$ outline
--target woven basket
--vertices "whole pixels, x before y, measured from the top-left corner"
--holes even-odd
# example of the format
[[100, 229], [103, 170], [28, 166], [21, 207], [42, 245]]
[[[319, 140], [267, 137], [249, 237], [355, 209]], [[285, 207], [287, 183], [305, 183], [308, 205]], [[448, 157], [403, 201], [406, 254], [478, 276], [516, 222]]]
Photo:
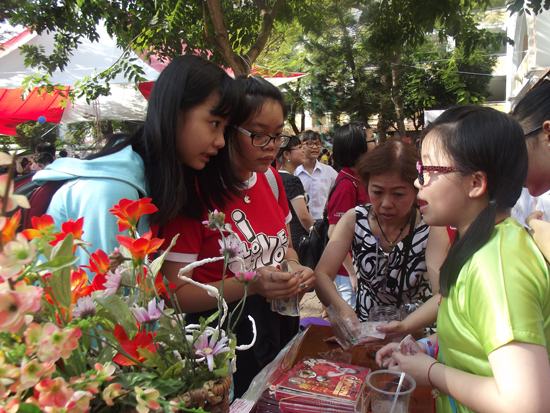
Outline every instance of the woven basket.
[[231, 376], [226, 377], [215, 381], [206, 382], [201, 388], [191, 390], [177, 397], [176, 400], [184, 402], [189, 407], [196, 408], [200, 407], [211, 413], [229, 413], [229, 394], [231, 383]]

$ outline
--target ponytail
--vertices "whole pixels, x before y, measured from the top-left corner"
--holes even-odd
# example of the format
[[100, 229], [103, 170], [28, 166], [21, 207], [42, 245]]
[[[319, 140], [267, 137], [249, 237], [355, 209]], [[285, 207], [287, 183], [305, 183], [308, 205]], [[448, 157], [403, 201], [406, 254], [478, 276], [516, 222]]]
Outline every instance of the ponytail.
[[461, 269], [471, 256], [485, 244], [490, 238], [494, 229], [497, 209], [496, 201], [490, 201], [489, 205], [483, 210], [470, 225], [463, 237], [457, 239], [450, 249], [448, 254], [440, 269], [440, 291], [443, 296], [448, 296], [451, 287], [455, 284]]

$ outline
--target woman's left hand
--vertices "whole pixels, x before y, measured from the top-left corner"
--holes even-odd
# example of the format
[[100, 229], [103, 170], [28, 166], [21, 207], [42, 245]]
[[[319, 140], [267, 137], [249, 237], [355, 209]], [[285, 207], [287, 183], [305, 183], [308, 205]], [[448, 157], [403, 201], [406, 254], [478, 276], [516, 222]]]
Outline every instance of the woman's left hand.
[[431, 365], [437, 361], [437, 360], [422, 352], [410, 355], [406, 355], [400, 352], [393, 352], [392, 357], [396, 364], [392, 369], [404, 371], [412, 376], [418, 385], [430, 385], [428, 378], [428, 371]]

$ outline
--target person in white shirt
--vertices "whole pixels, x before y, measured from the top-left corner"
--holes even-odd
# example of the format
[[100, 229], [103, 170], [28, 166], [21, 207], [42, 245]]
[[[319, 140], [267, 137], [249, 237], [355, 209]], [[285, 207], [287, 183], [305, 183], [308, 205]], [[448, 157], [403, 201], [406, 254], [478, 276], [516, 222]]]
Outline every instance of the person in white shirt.
[[524, 187], [520, 196], [516, 204], [512, 209], [511, 214], [518, 222], [527, 227], [527, 217], [535, 211], [542, 211], [542, 218], [546, 221], [550, 221], [550, 190], [537, 197], [534, 197], [529, 194], [528, 189]]
[[318, 161], [318, 159], [322, 145], [319, 133], [311, 130], [305, 130], [301, 136], [301, 140], [305, 155], [305, 160], [304, 164], [297, 167], [294, 173], [300, 179], [309, 198], [309, 209], [311, 214], [314, 219], [322, 219], [324, 208], [331, 189], [337, 177], [337, 172], [333, 168]]

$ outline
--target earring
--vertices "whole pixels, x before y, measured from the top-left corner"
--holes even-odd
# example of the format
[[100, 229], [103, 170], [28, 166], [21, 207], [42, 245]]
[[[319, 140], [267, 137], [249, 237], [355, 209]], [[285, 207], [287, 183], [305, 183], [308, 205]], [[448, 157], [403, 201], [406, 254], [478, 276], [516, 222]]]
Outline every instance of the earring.
[[291, 162], [291, 160], [289, 159], [287, 159], [287, 162]]

